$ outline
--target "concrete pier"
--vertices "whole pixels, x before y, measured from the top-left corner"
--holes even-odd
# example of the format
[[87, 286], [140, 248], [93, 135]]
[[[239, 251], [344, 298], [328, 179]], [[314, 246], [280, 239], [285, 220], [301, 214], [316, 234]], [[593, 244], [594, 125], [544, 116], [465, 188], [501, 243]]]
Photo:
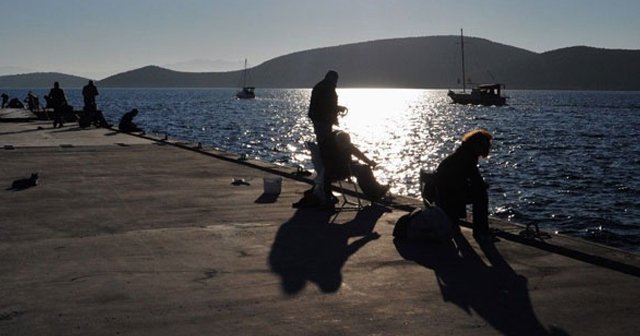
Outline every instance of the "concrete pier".
[[[493, 219], [490, 226], [499, 229], [497, 243], [478, 243], [464, 227], [461, 235], [448, 244], [414, 244], [392, 240], [393, 223], [409, 209], [420, 202], [397, 197], [393, 204], [367, 206], [363, 210], [336, 213], [290, 207], [310, 185], [292, 169], [256, 161], [238, 161], [236, 155], [210, 149], [196, 150], [193, 146], [150, 136], [133, 136], [106, 129], [80, 129], [72, 125], [52, 130], [50, 122], [31, 121], [0, 124], [0, 335], [635, 335], [640, 329], [640, 260], [637, 255], [559, 235], [540, 241], [520, 236], [523, 227]], [[263, 195], [262, 177], [275, 174], [283, 175], [282, 193], [275, 199]], [[40, 184], [24, 190], [7, 190], [15, 179], [25, 178], [37, 171]], [[244, 178], [250, 185], [231, 185], [233, 178]]]

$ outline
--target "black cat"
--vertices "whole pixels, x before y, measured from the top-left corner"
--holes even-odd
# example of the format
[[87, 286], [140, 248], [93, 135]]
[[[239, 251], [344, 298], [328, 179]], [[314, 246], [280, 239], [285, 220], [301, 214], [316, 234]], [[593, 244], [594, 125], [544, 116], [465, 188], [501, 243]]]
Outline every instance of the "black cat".
[[13, 180], [12, 186], [7, 190], [21, 190], [29, 188], [37, 185], [38, 183], [38, 173], [33, 173], [30, 178], [19, 179], [14, 181]]

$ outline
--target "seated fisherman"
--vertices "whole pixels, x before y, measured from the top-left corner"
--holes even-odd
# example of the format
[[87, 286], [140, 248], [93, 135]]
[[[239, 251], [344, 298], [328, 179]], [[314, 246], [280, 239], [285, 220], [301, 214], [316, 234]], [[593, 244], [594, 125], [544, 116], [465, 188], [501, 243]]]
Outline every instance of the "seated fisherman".
[[33, 91], [29, 91], [25, 101], [27, 104], [27, 108], [32, 112], [37, 112], [40, 110], [39, 101], [38, 97], [31, 92]]
[[78, 119], [80, 128], [85, 128], [91, 125], [98, 127], [108, 128], [112, 126], [105, 118], [103, 113], [99, 110], [87, 110], [83, 110]]
[[478, 167], [479, 157], [488, 157], [493, 136], [486, 129], [476, 129], [464, 134], [462, 144], [439, 164], [436, 171], [437, 198], [436, 203], [451, 219], [456, 224], [460, 218], [466, 218], [466, 204], [473, 204], [473, 236], [484, 238], [489, 237], [488, 216], [488, 195], [487, 190], [488, 186], [480, 174]]
[[133, 118], [138, 115], [138, 110], [134, 108], [130, 111], [124, 114], [121, 119], [119, 125], [119, 130], [123, 132], [144, 132], [141, 128], [137, 128], [139, 127], [133, 122]]
[[[329, 194], [331, 182], [348, 178], [352, 174], [357, 178], [358, 184], [367, 198], [374, 200], [378, 200], [385, 196], [390, 187], [379, 184], [375, 179], [371, 168], [377, 166], [376, 162], [371, 160], [350, 142], [350, 137], [346, 132], [333, 130], [320, 146], [320, 154], [325, 171], [324, 180], [324, 190]], [[362, 164], [352, 160], [353, 156], [367, 164]]]

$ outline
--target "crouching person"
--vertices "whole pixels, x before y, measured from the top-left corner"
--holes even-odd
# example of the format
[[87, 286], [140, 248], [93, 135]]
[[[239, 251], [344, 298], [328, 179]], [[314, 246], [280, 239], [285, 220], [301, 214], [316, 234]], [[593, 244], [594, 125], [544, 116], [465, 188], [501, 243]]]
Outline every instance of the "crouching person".
[[489, 153], [493, 137], [486, 129], [476, 129], [464, 134], [461, 145], [451, 154], [442, 161], [437, 168], [436, 172], [437, 198], [436, 203], [451, 219], [456, 224], [460, 218], [466, 218], [466, 204], [473, 204], [473, 235], [477, 238], [490, 238], [488, 223], [488, 199], [487, 186], [478, 169], [478, 161], [480, 157], [486, 158]]
[[124, 114], [121, 119], [119, 125], [119, 129], [120, 131], [129, 133], [134, 132], [142, 132], [144, 135], [144, 131], [140, 128], [133, 122], [133, 118], [138, 115], [138, 110], [134, 108], [130, 111]]

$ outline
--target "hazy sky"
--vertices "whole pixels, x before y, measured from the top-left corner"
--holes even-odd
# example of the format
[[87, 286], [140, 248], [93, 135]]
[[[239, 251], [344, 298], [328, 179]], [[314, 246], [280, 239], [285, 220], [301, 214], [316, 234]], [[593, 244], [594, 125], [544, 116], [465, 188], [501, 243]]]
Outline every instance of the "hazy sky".
[[109, 75], [147, 65], [164, 65], [197, 60], [225, 60], [239, 64], [246, 57], [253, 66], [275, 57], [307, 49], [387, 38], [440, 35], [456, 35], [463, 27], [467, 36], [476, 36], [538, 52], [579, 45], [607, 48], [640, 49], [640, 0], [481, 0], [275, 0], [269, 1], [247, 0], [220, 1], [216, 0], [0, 0], [0, 68], [15, 66], [37, 71], [56, 71], [99, 79]]

